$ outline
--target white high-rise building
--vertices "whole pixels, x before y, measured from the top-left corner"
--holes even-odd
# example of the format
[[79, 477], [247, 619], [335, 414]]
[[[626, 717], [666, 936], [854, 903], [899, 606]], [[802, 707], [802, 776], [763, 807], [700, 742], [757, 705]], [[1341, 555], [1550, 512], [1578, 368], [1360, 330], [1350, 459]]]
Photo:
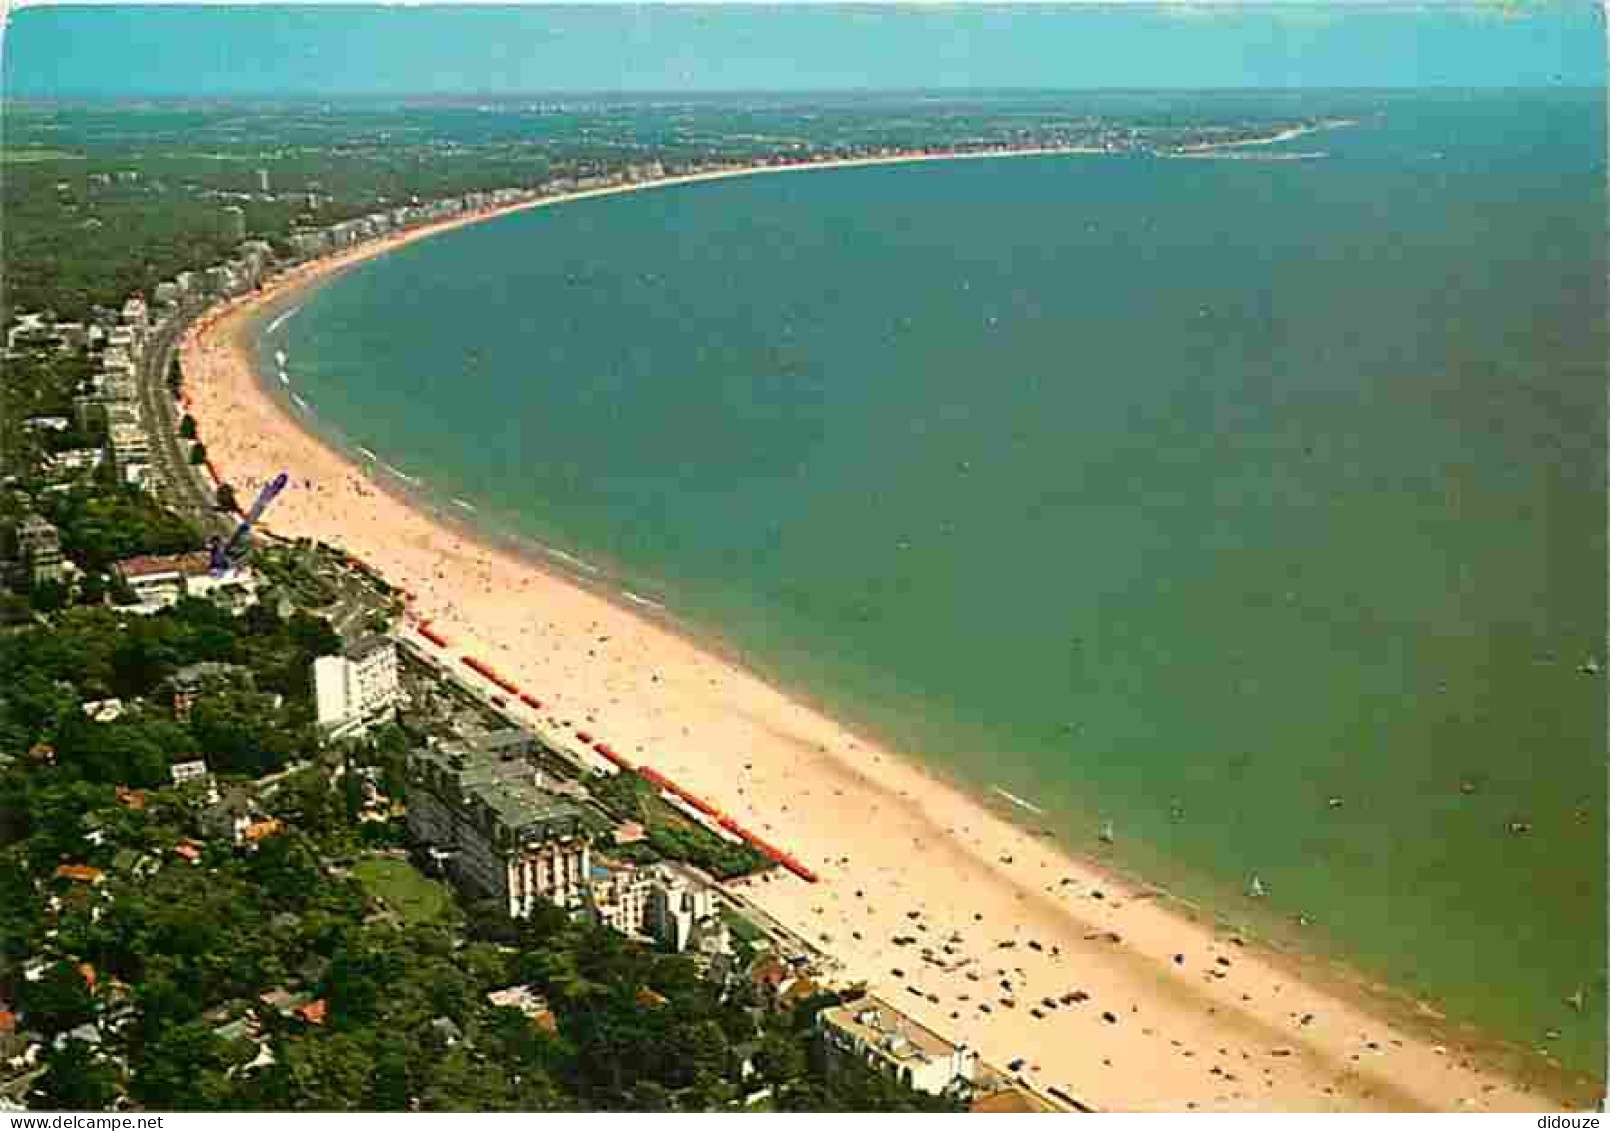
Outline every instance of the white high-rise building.
[[344, 656], [320, 656], [314, 663], [314, 675], [317, 722], [336, 738], [362, 733], [370, 726], [393, 718], [400, 693], [396, 647], [391, 640], [381, 637], [371, 637], [349, 648]]
[[647, 921], [651, 933], [678, 954], [688, 949], [696, 927], [717, 912], [714, 893], [704, 885], [693, 883], [662, 868], [650, 893]]
[[123, 482], [143, 485], [147, 477], [151, 462], [149, 441], [144, 430], [136, 423], [128, 422], [127, 417], [121, 417], [111, 422], [109, 428], [109, 441], [115, 470], [118, 477]]
[[602, 924], [628, 936], [639, 936], [648, 933], [649, 908], [653, 900], [657, 878], [651, 870], [637, 867], [603, 868], [593, 865], [588, 885], [588, 901]]

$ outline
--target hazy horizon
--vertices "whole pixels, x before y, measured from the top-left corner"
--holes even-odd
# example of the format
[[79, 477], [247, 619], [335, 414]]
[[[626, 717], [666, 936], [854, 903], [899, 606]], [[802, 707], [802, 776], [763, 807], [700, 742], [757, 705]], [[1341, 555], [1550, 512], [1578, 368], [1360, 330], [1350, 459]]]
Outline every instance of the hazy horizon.
[[519, 6], [44, 6], [13, 12], [3, 40], [3, 88], [8, 101], [235, 98], [612, 96], [962, 91], [1598, 88], [1605, 80], [1601, 11], [1590, 6], [1401, 8], [1396, 6], [1215, 5], [640, 5], [572, 4]]

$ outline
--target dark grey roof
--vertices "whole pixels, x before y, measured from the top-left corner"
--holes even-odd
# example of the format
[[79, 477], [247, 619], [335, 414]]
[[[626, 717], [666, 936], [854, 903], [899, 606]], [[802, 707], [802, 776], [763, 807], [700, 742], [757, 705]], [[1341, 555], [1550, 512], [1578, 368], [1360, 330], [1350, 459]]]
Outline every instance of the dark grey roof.
[[510, 727], [490, 732], [474, 739], [474, 746], [479, 750], [491, 753], [500, 753], [508, 750], [527, 751], [535, 745], [534, 735], [518, 727]]
[[456, 742], [436, 749], [418, 749], [412, 754], [417, 768], [426, 771], [428, 789], [445, 794], [442, 800], [457, 809], [485, 812], [517, 840], [531, 842], [581, 833], [583, 812], [580, 807], [537, 784], [537, 768], [524, 758], [507, 756]]
[[361, 660], [378, 651], [394, 646], [391, 639], [385, 636], [373, 635], [361, 639], [348, 646], [345, 653], [347, 658], [354, 661]]

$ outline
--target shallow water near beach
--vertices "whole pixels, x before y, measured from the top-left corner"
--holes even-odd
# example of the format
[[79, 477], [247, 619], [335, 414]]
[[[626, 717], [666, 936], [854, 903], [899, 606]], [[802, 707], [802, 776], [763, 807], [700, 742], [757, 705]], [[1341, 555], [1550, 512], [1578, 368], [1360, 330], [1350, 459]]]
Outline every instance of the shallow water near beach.
[[260, 328], [259, 360], [329, 424], [471, 519], [540, 541], [727, 642], [763, 671], [1005, 806], [997, 787], [1043, 812], [1017, 811], [1085, 851], [1110, 819], [1113, 861], [1229, 915], [1331, 954], [1451, 1014], [1595, 1072], [1604, 1065], [1605, 679], [1577, 669], [1605, 649], [1605, 206], [1602, 99], [1586, 94], [1312, 95], [1291, 114], [1357, 118], [1358, 125], [1293, 140], [1285, 149], [1328, 155], [1305, 161], [1036, 157], [767, 175], [537, 209], [414, 244], [343, 274]]

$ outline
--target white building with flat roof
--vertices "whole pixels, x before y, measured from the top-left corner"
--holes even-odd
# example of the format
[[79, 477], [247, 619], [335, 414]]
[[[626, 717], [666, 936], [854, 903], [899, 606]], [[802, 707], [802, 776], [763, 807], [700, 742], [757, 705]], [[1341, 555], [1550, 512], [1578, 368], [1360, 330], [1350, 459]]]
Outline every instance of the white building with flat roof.
[[362, 733], [371, 726], [394, 718], [400, 690], [396, 643], [385, 637], [371, 637], [352, 646], [344, 655], [319, 657], [314, 663], [315, 698], [318, 722], [334, 739]]
[[626, 866], [591, 863], [586, 901], [602, 924], [629, 936], [651, 936], [677, 954], [708, 944], [715, 950], [724, 949], [725, 926], [720, 917], [716, 895], [709, 886], [668, 866]]
[[113, 462], [116, 475], [122, 482], [143, 485], [149, 473], [151, 458], [149, 441], [144, 430], [137, 424], [120, 420], [111, 422], [108, 431]]
[[648, 925], [651, 933], [674, 952], [681, 953], [689, 949], [697, 929], [718, 913], [714, 892], [708, 886], [690, 880], [667, 869], [659, 869], [651, 893], [648, 914]]
[[180, 786], [199, 781], [204, 782], [209, 779], [209, 769], [205, 759], [195, 759], [183, 762], [177, 762], [170, 764], [170, 777], [174, 786]]
[[591, 866], [587, 890], [588, 902], [601, 923], [622, 934], [634, 937], [648, 934], [649, 912], [656, 885], [656, 878], [649, 869], [634, 867], [610, 867], [594, 862]]
[[936, 1095], [970, 1087], [978, 1067], [977, 1053], [963, 1045], [955, 1045], [874, 995], [869, 995], [820, 1011], [817, 1024], [828, 1048], [836, 1055], [853, 1056], [914, 1089]]

